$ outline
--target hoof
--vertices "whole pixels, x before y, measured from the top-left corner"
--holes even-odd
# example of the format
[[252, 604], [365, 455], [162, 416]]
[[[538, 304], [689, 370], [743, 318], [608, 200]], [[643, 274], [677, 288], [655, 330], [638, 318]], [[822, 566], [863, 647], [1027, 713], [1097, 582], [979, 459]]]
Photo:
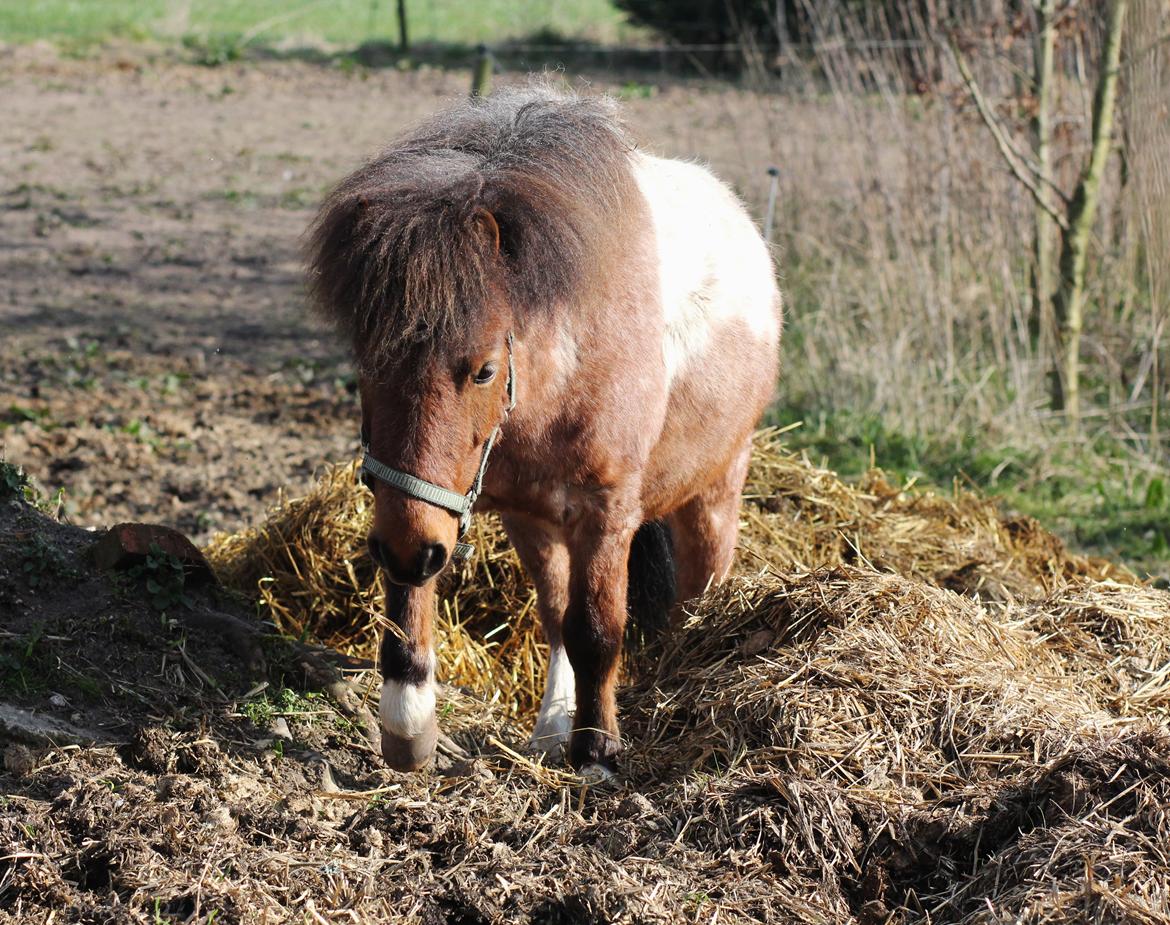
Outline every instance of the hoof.
[[617, 775], [614, 770], [601, 764], [591, 763], [584, 766], [577, 772], [587, 786], [601, 786], [617, 782]]
[[438, 739], [438, 723], [432, 723], [430, 727], [418, 735], [410, 738], [398, 736], [383, 729], [381, 735], [381, 753], [388, 767], [397, 771], [417, 771], [427, 766], [433, 760]]
[[571, 734], [571, 718], [566, 715], [547, 722], [538, 721], [528, 744], [530, 752], [546, 755], [559, 755], [568, 745]]
[[621, 742], [618, 735], [607, 733], [595, 728], [579, 728], [572, 733], [569, 749], [569, 763], [582, 774], [585, 768], [595, 765], [609, 769], [612, 773], [617, 765], [618, 757], [621, 751]]

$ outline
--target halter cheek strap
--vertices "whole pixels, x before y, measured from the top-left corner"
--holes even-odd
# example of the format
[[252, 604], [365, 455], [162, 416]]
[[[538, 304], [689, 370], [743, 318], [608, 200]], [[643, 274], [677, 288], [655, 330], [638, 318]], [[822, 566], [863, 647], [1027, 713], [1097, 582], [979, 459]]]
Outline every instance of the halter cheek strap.
[[[490, 454], [502, 426], [515, 406], [515, 381], [513, 351], [513, 335], [510, 331], [507, 336], [508, 357], [507, 404], [502, 420], [492, 431], [484, 445], [480, 463], [472, 485], [464, 495], [384, 464], [370, 455], [368, 444], [362, 443], [362, 458], [361, 475], [375, 478], [414, 498], [450, 511], [460, 518], [459, 537], [465, 535], [470, 526], [472, 510], [482, 490], [482, 483]], [[465, 542], [458, 542], [451, 556], [454, 561], [464, 561], [472, 555], [475, 547]]]

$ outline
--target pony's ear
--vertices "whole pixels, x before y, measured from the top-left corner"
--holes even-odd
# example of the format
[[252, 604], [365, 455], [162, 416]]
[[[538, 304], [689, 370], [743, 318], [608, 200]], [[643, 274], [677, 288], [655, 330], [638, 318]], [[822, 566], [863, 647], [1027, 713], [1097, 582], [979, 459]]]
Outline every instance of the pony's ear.
[[500, 249], [500, 228], [494, 215], [486, 209], [478, 209], [473, 217], [473, 222], [485, 237], [494, 254], [498, 254]]

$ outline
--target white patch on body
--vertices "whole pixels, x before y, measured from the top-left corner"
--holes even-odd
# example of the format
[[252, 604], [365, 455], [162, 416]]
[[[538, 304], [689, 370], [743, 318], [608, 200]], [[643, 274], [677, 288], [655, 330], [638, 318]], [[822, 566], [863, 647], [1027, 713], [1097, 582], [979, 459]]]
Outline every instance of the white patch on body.
[[428, 728], [434, 722], [436, 703], [434, 678], [435, 656], [430, 652], [428, 676], [422, 684], [405, 683], [394, 680], [386, 680], [383, 685], [380, 699], [379, 714], [383, 729], [401, 738], [414, 738]]
[[556, 341], [550, 353], [551, 367], [546, 374], [551, 378], [558, 389], [568, 383], [577, 371], [578, 363], [577, 342], [568, 320], [562, 320], [556, 329]]
[[537, 750], [550, 751], [569, 742], [576, 705], [575, 698], [575, 679], [573, 670], [563, 646], [557, 646], [551, 650], [546, 685], [530, 745]]
[[663, 353], [668, 385], [689, 362], [702, 354], [717, 332], [737, 324], [758, 346], [777, 343], [780, 326], [777, 289], [772, 258], [756, 226], [734, 193], [706, 169], [693, 163], [638, 154], [632, 160], [635, 177], [651, 211], [656, 238], [662, 309], [665, 323]]

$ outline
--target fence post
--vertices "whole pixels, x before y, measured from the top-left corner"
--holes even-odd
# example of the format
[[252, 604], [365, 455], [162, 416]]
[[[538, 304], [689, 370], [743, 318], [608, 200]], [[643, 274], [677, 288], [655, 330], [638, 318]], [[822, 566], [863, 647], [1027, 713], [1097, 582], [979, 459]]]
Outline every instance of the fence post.
[[410, 48], [406, 4], [406, 0], [397, 0], [397, 13], [399, 32], [399, 50], [403, 53], [408, 52]]
[[774, 224], [774, 214], [778, 188], [779, 168], [772, 166], [767, 169], [767, 174], [771, 178], [765, 219], [764, 236], [767, 243], [771, 244]]
[[473, 99], [479, 97], [485, 97], [490, 95], [494, 62], [493, 56], [486, 44], [479, 44], [476, 49], [477, 55], [474, 67], [470, 95]]

